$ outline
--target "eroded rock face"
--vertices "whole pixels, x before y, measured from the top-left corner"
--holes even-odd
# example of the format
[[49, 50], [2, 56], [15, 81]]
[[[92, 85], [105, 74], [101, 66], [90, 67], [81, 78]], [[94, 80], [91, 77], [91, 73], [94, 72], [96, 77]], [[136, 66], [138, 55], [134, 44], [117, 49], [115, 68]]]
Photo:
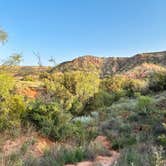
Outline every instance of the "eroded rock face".
[[69, 71], [73, 71], [77, 70], [84, 71], [97, 71], [100, 73], [101, 77], [104, 77], [109, 75], [123, 73], [136, 67], [144, 63], [156, 64], [157, 65], [166, 67], [166, 51], [162, 51], [164, 52], [158, 52], [148, 53], [138, 54], [134, 56], [130, 57], [110, 57], [106, 58], [93, 56], [85, 56], [79, 57], [71, 61], [68, 61], [60, 64], [52, 70], [52, 72], [57, 71], [62, 71], [60, 72]]

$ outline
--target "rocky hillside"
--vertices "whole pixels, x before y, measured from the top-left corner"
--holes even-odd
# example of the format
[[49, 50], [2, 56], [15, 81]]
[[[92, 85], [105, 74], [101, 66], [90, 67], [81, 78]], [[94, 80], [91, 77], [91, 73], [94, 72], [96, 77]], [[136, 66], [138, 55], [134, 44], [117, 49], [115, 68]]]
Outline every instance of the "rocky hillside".
[[155, 68], [155, 72], [157, 67], [159, 64], [159, 68], [162, 67], [166, 67], [166, 51], [162, 51], [164, 52], [158, 52], [146, 53], [138, 54], [134, 56], [130, 57], [107, 57], [109, 58], [90, 56], [85, 56], [74, 59], [75, 60], [65, 62], [58, 65], [57, 67], [53, 68], [52, 72], [59, 71], [63, 72], [66, 71], [78, 70], [85, 71], [94, 71], [99, 72], [102, 77], [110, 75], [117, 73], [123, 73], [129, 71], [130, 71], [136, 67], [141, 65], [145, 63], [148, 64], [152, 64], [152, 66], [147, 68], [147, 65], [142, 65], [144, 66], [149, 70], [154, 66]]
[[55, 68], [54, 67], [53, 71], [60, 71], [62, 72], [74, 70], [81, 70], [86, 71], [93, 70], [97, 71], [101, 69], [101, 67], [103, 64], [105, 58], [103, 58], [92, 56], [83, 56], [78, 58], [77, 58], [71, 61], [64, 62], [60, 64]]

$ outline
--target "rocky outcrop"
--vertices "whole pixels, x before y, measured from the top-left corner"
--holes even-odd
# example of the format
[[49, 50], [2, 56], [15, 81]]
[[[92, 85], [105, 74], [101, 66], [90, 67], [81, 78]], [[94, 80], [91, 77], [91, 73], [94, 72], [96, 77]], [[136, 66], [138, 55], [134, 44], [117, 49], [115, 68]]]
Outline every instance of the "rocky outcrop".
[[156, 64], [157, 65], [164, 67], [166, 67], [166, 51], [162, 51], [164, 52], [160, 52], [146, 53], [138, 54], [132, 57], [106, 57], [108, 58], [101, 57], [89, 56], [85, 56], [74, 59], [75, 60], [65, 62], [58, 65], [57, 67], [53, 68], [52, 72], [58, 71], [62, 72], [69, 71], [73, 71], [77, 70], [82, 71], [87, 71], [92, 72], [90, 71], [99, 72], [101, 76], [102, 77], [103, 77], [111, 75], [118, 73], [123, 73], [136, 67], [144, 63]]

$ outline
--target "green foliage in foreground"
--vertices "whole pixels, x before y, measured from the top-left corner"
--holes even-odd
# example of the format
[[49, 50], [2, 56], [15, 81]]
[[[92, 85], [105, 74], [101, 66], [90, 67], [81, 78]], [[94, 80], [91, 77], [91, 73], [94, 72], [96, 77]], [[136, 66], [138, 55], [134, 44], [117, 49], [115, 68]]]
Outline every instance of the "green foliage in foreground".
[[[96, 74], [81, 72], [70, 72], [65, 73], [56, 73], [56, 75], [49, 75], [49, 77], [43, 77], [42, 80], [44, 83], [43, 91], [39, 97], [33, 101], [26, 100], [21, 96], [17, 95], [15, 91], [15, 85], [16, 83], [12, 77], [3, 73], [0, 74], [0, 130], [4, 131], [8, 129], [18, 128], [21, 126], [25, 127], [25, 124], [29, 123], [34, 125], [37, 131], [53, 140], [68, 142], [72, 142], [73, 148], [62, 148], [57, 151], [55, 149], [47, 153], [41, 158], [26, 161], [26, 164], [33, 165], [44, 165], [57, 164], [74, 163], [86, 159], [93, 159], [94, 155], [90, 150], [88, 145], [90, 141], [100, 134], [104, 134], [111, 140], [112, 148], [122, 150], [122, 156], [118, 162], [118, 164], [125, 163], [126, 165], [134, 163], [136, 165], [142, 164], [141, 155], [139, 149], [134, 151], [133, 147], [149, 142], [158, 147], [158, 145], [165, 146], [166, 130], [160, 126], [164, 121], [164, 111], [159, 110], [156, 105], [157, 100], [149, 95], [144, 96], [145, 90], [147, 94], [152, 91], [150, 84], [147, 87], [147, 81], [143, 80], [133, 80], [118, 76], [100, 80]], [[24, 160], [19, 160], [17, 154], [12, 156], [17, 162], [24, 163]], [[22, 148], [22, 154], [26, 153], [27, 145], [26, 143]], [[146, 159], [148, 161], [152, 158], [156, 161], [153, 156], [148, 155]], [[97, 116], [94, 116], [94, 111]], [[124, 149], [126, 156], [123, 153]], [[156, 83], [154, 86], [158, 86]]]
[[147, 143], [148, 144], [138, 144], [135, 146], [123, 149], [121, 152], [121, 156], [117, 163], [116, 162], [115, 166], [143, 166], [141, 165], [148, 166], [164, 166], [164, 159], [163, 157], [164, 151], [162, 147], [157, 147], [151, 144]]
[[45, 135], [55, 139], [61, 139], [68, 136], [68, 132], [70, 131], [70, 127], [69, 122], [71, 120], [71, 116], [69, 113], [65, 112], [64, 113], [57, 102], [44, 103], [41, 101], [36, 101], [32, 103], [31, 103], [26, 114], [26, 118], [30, 121], [35, 124], [38, 129]]
[[34, 166], [32, 165], [39, 166], [45, 166], [49, 165], [60, 166], [64, 166], [64, 164], [74, 164], [81, 161], [86, 160], [93, 160], [95, 159], [97, 155], [111, 155], [109, 151], [104, 149], [100, 144], [97, 145], [93, 143], [89, 143], [91, 144], [85, 146], [71, 147], [66, 147], [62, 146], [58, 147], [54, 147], [50, 150], [45, 152], [44, 156], [41, 157], [37, 159], [34, 159], [32, 158], [25, 161], [25, 165], [30, 166]]
[[14, 79], [10, 76], [6, 74], [0, 74], [0, 130], [2, 131], [13, 128], [18, 127], [21, 125], [21, 117], [23, 114], [25, 110], [25, 105], [23, 97], [15, 94], [14, 91], [14, 85], [15, 87]]
[[[24, 121], [28, 121], [35, 125], [40, 132], [46, 136], [52, 139], [56, 140], [60, 140], [73, 139], [73, 142], [77, 142], [79, 144], [83, 144], [87, 141], [94, 137], [96, 132], [96, 129], [92, 128], [86, 129], [86, 127], [88, 127], [86, 123], [85, 124], [82, 122], [78, 120], [74, 121], [73, 117], [70, 112], [66, 112], [62, 109], [58, 103], [54, 101], [54, 102], [45, 103], [41, 101], [37, 100], [39, 101], [31, 102], [29, 106], [27, 111], [24, 115]], [[93, 126], [93, 124], [90, 125]]]

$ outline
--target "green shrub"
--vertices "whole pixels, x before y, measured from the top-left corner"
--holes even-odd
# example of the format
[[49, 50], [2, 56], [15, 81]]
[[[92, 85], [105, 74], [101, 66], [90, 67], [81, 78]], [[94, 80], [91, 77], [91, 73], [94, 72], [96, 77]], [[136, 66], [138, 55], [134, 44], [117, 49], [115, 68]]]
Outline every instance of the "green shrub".
[[0, 103], [1, 116], [0, 117], [0, 130], [2, 130], [20, 127], [22, 116], [25, 111], [25, 104], [23, 98], [23, 97], [16, 95], [12, 96], [10, 96], [7, 98], [9, 99], [5, 101]]
[[26, 81], [36, 81], [37, 79], [38, 78], [32, 75], [26, 75], [28, 76], [24, 76], [23, 80]]
[[96, 111], [100, 109], [101, 108], [110, 106], [113, 102], [114, 100], [114, 96], [105, 91], [101, 91], [97, 93], [93, 96], [95, 97], [90, 98], [88, 102], [86, 103], [85, 110], [87, 110], [89, 112]]
[[15, 87], [15, 83], [14, 79], [10, 76], [6, 74], [2, 73], [4, 74], [0, 74], [0, 130], [3, 131], [7, 129], [10, 129], [20, 127], [21, 122], [21, 118], [25, 110], [25, 103], [23, 97], [15, 94], [14, 87]]
[[44, 103], [41, 101], [36, 101], [30, 104], [26, 113], [24, 119], [34, 124], [41, 133], [55, 140], [63, 140], [70, 139], [74, 142], [78, 144], [84, 144], [84, 143], [89, 141], [90, 140], [95, 136], [96, 136], [96, 129], [91, 127], [90, 129], [86, 124], [85, 124], [81, 122], [75, 122], [73, 119], [72, 115], [68, 112], [64, 111], [57, 102]]
[[134, 96], [136, 92], [137, 93], [139, 92], [141, 93], [145, 93], [147, 90], [147, 86], [148, 86], [146, 81], [137, 79], [130, 79], [126, 80], [124, 87], [124, 88], [126, 91], [126, 95], [130, 97]]
[[13, 77], [9, 75], [4, 73], [0, 73], [0, 99], [1, 101], [8, 97], [8, 95], [9, 97], [12, 90], [13, 90], [15, 85], [15, 81]]
[[137, 109], [140, 113], [145, 113], [145, 114], [149, 113], [149, 114], [155, 110], [155, 107], [154, 102], [152, 98], [147, 96], [141, 96], [138, 98]]
[[166, 147], [166, 135], [162, 134], [163, 135], [158, 136], [157, 141], [158, 143], [164, 147]]
[[112, 148], [116, 150], [117, 149], [119, 149], [127, 147], [131, 145], [136, 144], [136, 140], [135, 136], [134, 136], [127, 134], [123, 134], [125, 135], [120, 135], [118, 139], [117, 137], [114, 141], [113, 139], [112, 146]]
[[149, 89], [153, 91], [158, 91], [165, 90], [166, 88], [166, 73], [165, 72], [162, 72], [158, 73], [153, 73], [149, 79]]
[[73, 115], [77, 115], [84, 114], [84, 108], [86, 104], [93, 95], [98, 92], [99, 87], [99, 83], [100, 81], [98, 75], [93, 73], [83, 72], [78, 71], [74, 71], [72, 72], [66, 72], [63, 74], [57, 74], [51, 77], [51, 79], [45, 79], [45, 84], [44, 86], [46, 90], [46, 93], [42, 95], [44, 95], [46, 100], [50, 99], [51, 101], [56, 99], [62, 105], [63, 109], [68, 110], [66, 111], [71, 111]]
[[40, 166], [52, 166], [50, 165], [59, 166], [64, 166], [66, 164], [73, 164], [77, 162], [79, 162], [87, 158], [87, 153], [83, 147], [72, 147], [74, 148], [68, 147], [53, 147], [55, 148], [50, 148], [52, 149], [48, 151], [40, 158], [35, 160], [29, 159], [28, 158], [25, 162], [25, 164], [26, 166], [29, 162], [31, 165]]
[[76, 97], [71, 105], [71, 108], [69, 110], [72, 114], [76, 116], [77, 115], [78, 116], [79, 115], [83, 115], [84, 113], [84, 107], [82, 102], [80, 102]]
[[74, 98], [74, 97], [69, 91], [69, 90], [64, 87], [62, 83], [63, 80], [54, 78], [52, 78], [56, 80], [51, 80], [47, 79], [44, 81], [45, 93], [44, 92], [42, 97], [47, 103], [48, 99], [49, 101], [53, 101], [55, 100], [59, 102], [63, 108], [63, 109], [68, 110], [71, 108]]
[[149, 89], [156, 92], [159, 91], [166, 90], [166, 72], [162, 72], [158, 73], [153, 73], [149, 79]]
[[118, 96], [126, 96], [126, 95], [130, 97], [134, 96], [134, 93], [138, 92], [143, 93], [145, 93], [147, 90], [148, 85], [147, 81], [136, 79], [127, 78], [126, 76], [120, 75], [116, 75], [109, 78], [106, 78], [102, 80], [100, 85], [100, 89], [104, 90], [112, 94], [112, 93], [117, 95]]
[[42, 101], [38, 101], [38, 100], [32, 103], [31, 103], [26, 114], [26, 117], [24, 117], [36, 125], [37, 128], [44, 134], [52, 138], [57, 139], [63, 139], [63, 138], [68, 136], [67, 133], [69, 132], [70, 126], [69, 122], [71, 118], [71, 115], [68, 113], [63, 111], [60, 106], [57, 102], [43, 103]]
[[163, 154], [164, 154], [163, 149], [159, 147], [155, 147], [151, 144], [147, 143], [148, 144], [138, 144], [134, 146], [131, 146], [122, 150], [121, 152], [121, 156], [120, 157], [115, 165], [116, 166], [150, 166], [164, 166], [165, 164], [163, 157], [164, 157]]
[[73, 72], [66, 72], [64, 75], [64, 84], [63, 82], [64, 87], [70, 91], [70, 93], [71, 93], [78, 98], [80, 102], [84, 102], [85, 101], [90, 97], [91, 97], [96, 93], [98, 92], [99, 86], [99, 81], [100, 83], [99, 76], [97, 74], [85, 72], [75, 71]]
[[124, 86], [126, 81], [126, 77], [125, 77], [121, 75], [116, 75], [108, 78], [106, 78], [102, 80], [100, 85], [100, 89], [104, 90], [110, 93], [118, 93], [122, 91], [123, 91]]
[[69, 147], [60, 146], [58, 147], [56, 146], [52, 148], [48, 151], [40, 158], [36, 160], [29, 159], [24, 163], [31, 163], [31, 165], [40, 166], [63, 166], [66, 164], [73, 164], [86, 160], [93, 160], [95, 159], [97, 155], [111, 155], [109, 151], [104, 149], [102, 146], [94, 144], [91, 143], [91, 144], [84, 146], [77, 146], [79, 147], [73, 146], [74, 147], [67, 146]]

